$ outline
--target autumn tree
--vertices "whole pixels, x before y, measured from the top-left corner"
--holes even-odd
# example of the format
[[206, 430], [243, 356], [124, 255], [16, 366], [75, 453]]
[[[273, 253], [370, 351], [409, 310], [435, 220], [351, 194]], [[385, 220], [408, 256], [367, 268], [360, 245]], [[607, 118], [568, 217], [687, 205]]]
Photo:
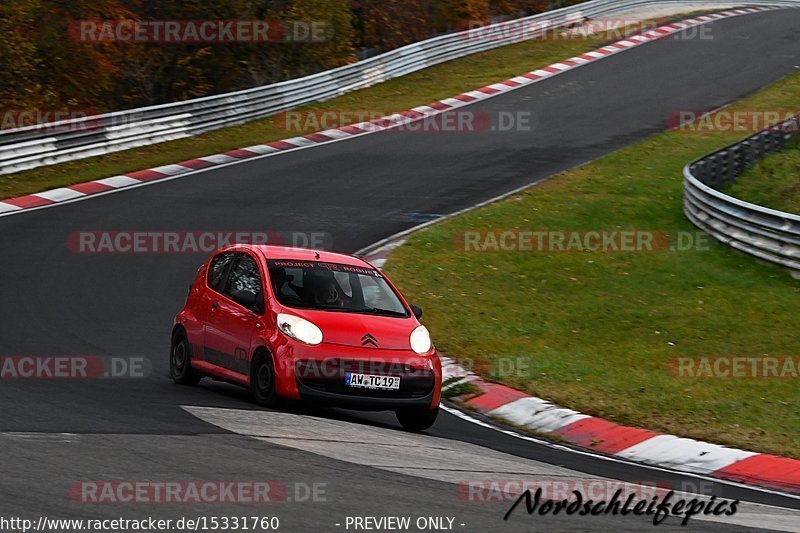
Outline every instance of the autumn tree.
[[[123, 75], [117, 97], [131, 106], [182, 100], [267, 84], [332, 68], [354, 61], [352, 16], [345, 0], [177, 0], [166, 3], [159, 0], [140, 0], [137, 12], [142, 20], [163, 20], [264, 21], [277, 28], [268, 42], [133, 43], [125, 44], [121, 50]], [[314, 40], [303, 32], [312, 28], [323, 30], [322, 38]]]
[[243, 57], [251, 83], [258, 84], [302, 76], [348, 64], [355, 60], [355, 43], [354, 18], [346, 0], [287, 0], [282, 2], [264, 2], [276, 6], [272, 8], [263, 5], [259, 18], [277, 21], [284, 26], [286, 32], [285, 39], [281, 42], [253, 44], [245, 47], [250, 53]]
[[85, 19], [114, 19], [130, 16], [130, 12], [122, 7], [116, 0], [38, 0], [39, 5], [35, 17], [36, 31], [32, 37], [38, 58], [37, 81], [54, 95], [60, 106], [96, 107], [107, 108], [119, 74], [117, 48], [113, 43], [102, 43], [83, 42], [70, 31], [70, 25]]
[[36, 27], [35, 20], [40, 8], [38, 0], [4, 0], [0, 5], [0, 71], [4, 73], [0, 80], [0, 110], [5, 111], [18, 109], [22, 106], [39, 106], [46, 105], [54, 99], [54, 95], [48, 93], [48, 88], [39, 82], [37, 72], [40, 66], [40, 58], [37, 48]]
[[512, 18], [530, 15], [543, 12], [549, 9], [549, 0], [490, 0], [489, 5], [490, 16], [504, 16]]
[[431, 36], [434, 31], [432, 24], [434, 10], [430, 0], [360, 0], [351, 2], [351, 8], [357, 18], [357, 26], [359, 33], [359, 45], [364, 48], [375, 49], [386, 51], [426, 39]]
[[[7, 108], [27, 107], [121, 109], [183, 100], [273, 83], [341, 66], [354, 61], [359, 47], [386, 51], [495, 17], [508, 18], [537, 12], [553, 6], [578, 3], [572, 0], [157, 0], [0, 0], [0, 68], [5, 75], [0, 79], [0, 106]], [[116, 42], [112, 39], [75, 38], [74, 25], [86, 20], [103, 21], [266, 21], [282, 31], [267, 42]]]

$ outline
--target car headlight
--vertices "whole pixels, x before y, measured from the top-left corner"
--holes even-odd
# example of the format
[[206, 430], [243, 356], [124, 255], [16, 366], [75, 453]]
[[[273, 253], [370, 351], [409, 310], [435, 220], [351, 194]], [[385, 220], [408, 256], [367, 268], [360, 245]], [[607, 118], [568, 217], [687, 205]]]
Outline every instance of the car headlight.
[[277, 315], [277, 324], [279, 329], [288, 336], [300, 342], [310, 345], [317, 345], [321, 343], [323, 339], [323, 335], [320, 329], [316, 325], [309, 321], [293, 315], [281, 313]]
[[413, 351], [418, 354], [425, 354], [430, 351], [432, 344], [429, 332], [425, 326], [420, 325], [410, 334], [410, 344]]

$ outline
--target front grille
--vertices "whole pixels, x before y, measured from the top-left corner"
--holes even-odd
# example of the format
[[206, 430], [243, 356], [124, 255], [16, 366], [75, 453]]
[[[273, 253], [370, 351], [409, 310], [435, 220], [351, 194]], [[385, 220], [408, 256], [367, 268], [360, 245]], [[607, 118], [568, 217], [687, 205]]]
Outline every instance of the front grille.
[[[297, 362], [296, 367], [297, 380], [305, 386], [318, 391], [356, 397], [390, 398], [407, 399], [422, 398], [430, 394], [435, 384], [435, 377], [432, 371], [418, 368], [406, 364], [334, 359], [329, 359], [324, 361], [302, 360]], [[355, 388], [345, 386], [345, 377], [348, 372], [367, 374], [397, 376], [401, 378], [399, 390], [379, 390]]]

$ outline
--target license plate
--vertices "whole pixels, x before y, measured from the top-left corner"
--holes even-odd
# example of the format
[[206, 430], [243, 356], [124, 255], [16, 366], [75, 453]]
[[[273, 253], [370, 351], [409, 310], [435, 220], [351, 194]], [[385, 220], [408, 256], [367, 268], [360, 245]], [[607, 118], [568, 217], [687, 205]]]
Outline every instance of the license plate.
[[345, 385], [349, 387], [370, 389], [393, 390], [398, 390], [400, 387], [400, 377], [392, 376], [386, 376], [352, 373], [346, 373]]

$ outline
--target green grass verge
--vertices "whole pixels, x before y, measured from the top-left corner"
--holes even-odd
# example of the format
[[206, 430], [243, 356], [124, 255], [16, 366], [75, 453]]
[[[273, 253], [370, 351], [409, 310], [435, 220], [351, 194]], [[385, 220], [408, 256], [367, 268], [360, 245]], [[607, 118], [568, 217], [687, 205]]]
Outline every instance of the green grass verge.
[[[667, 368], [678, 357], [800, 355], [800, 333], [796, 326], [800, 287], [785, 271], [718, 244], [695, 250], [642, 253], [464, 253], [454, 242], [461, 231], [502, 229], [603, 230], [634, 229], [697, 232], [682, 214], [682, 168], [687, 162], [736, 141], [742, 133], [670, 131], [565, 173], [513, 197], [435, 225], [419, 233], [391, 254], [386, 270], [410, 300], [425, 308], [425, 320], [439, 348], [450, 356], [469, 358], [480, 375], [580, 411], [623, 423], [744, 448], [800, 458], [799, 379], [692, 379], [675, 377]], [[790, 105], [800, 94], [800, 73], [736, 104], [741, 109]]]
[[[619, 37], [619, 32], [580, 39], [565, 39], [533, 40], [458, 59], [365, 89], [353, 92], [320, 104], [303, 107], [299, 110], [380, 111], [387, 113], [405, 110], [449, 97], [509, 78], [596, 48]], [[12, 174], [0, 176], [0, 199], [28, 194], [57, 187], [99, 179], [227, 151], [255, 144], [268, 142], [311, 132], [288, 131], [270, 117], [242, 125], [221, 129], [198, 136], [30, 170]], [[682, 14], [673, 18], [684, 18]]]
[[450, 387], [442, 392], [442, 397], [446, 399], [452, 399], [467, 395], [478, 395], [482, 392], [480, 388], [470, 383], [464, 383]]
[[770, 155], [759, 161], [733, 184], [724, 191], [737, 198], [763, 206], [791, 213], [800, 213], [800, 140], [795, 140], [782, 152]]

